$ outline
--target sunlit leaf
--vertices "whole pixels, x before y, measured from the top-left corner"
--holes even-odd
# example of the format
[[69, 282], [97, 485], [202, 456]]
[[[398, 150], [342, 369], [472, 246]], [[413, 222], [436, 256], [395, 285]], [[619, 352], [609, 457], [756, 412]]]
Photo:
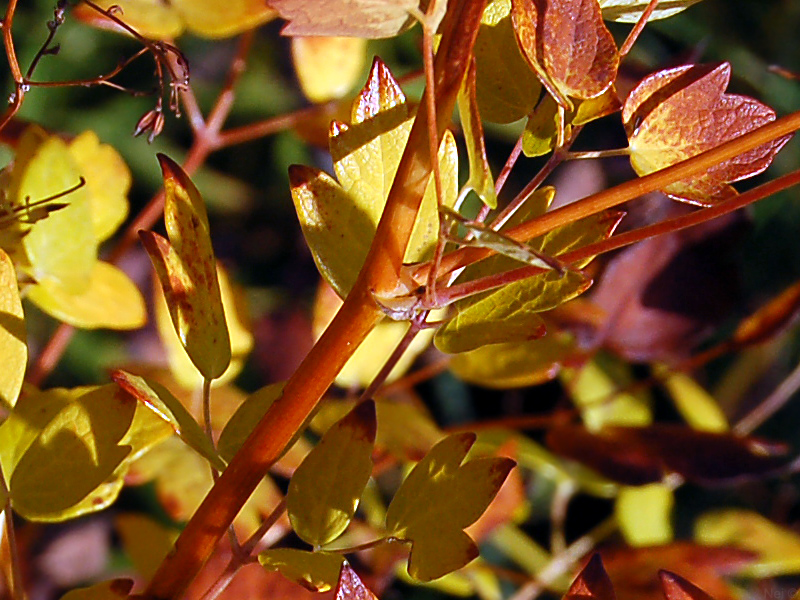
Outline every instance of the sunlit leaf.
[[340, 98], [349, 92], [362, 74], [366, 57], [367, 42], [364, 38], [350, 37], [294, 37], [291, 42], [293, 63], [301, 87], [307, 98], [313, 102], [318, 103]]
[[485, 387], [503, 389], [531, 386], [546, 382], [556, 377], [563, 363], [573, 355], [575, 348], [575, 342], [571, 335], [551, 331], [542, 338], [525, 342], [502, 343], [485, 346], [453, 356], [449, 365], [452, 372], [465, 381]]
[[408, 570], [411, 576], [421, 581], [435, 579], [465, 565], [478, 555], [477, 546], [462, 529], [473, 523], [487, 508], [515, 463], [509, 458], [480, 458], [463, 462], [475, 439], [475, 434], [463, 433], [449, 436], [440, 442], [415, 466], [396, 493], [387, 511], [386, 524], [389, 535], [412, 542], [412, 547]]
[[[192, 33], [211, 38], [229, 37], [253, 28], [274, 18], [275, 11], [267, 7], [263, 0], [170, 0], [169, 4], [156, 0], [98, 0], [97, 5], [104, 9], [117, 5], [120, 12], [117, 16], [142, 35], [154, 39], [171, 39], [177, 37], [186, 30]], [[121, 30], [115, 23], [84, 4], [78, 4], [73, 11], [79, 19], [98, 27]]]
[[310, 552], [297, 549], [284, 548], [266, 550], [258, 554], [258, 560], [266, 569], [278, 571], [285, 577], [314, 592], [326, 592], [336, 587], [344, 561], [343, 555], [329, 552]]
[[737, 572], [743, 576], [761, 579], [784, 575], [793, 575], [800, 572], [800, 535], [791, 529], [775, 523], [752, 511], [731, 508], [713, 511], [704, 514], [695, 522], [694, 537], [699, 543], [715, 546], [727, 546], [753, 552], [757, 557]]
[[511, 4], [510, 0], [493, 0], [486, 6], [475, 44], [474, 51], [477, 69], [476, 78], [476, 99], [483, 118], [488, 121], [498, 123], [509, 123], [525, 117], [535, 106], [541, 90], [541, 85], [520, 51], [513, 29], [510, 16]]
[[756, 478], [762, 478], [785, 471], [791, 460], [787, 455], [787, 448], [761, 440], [724, 433], [698, 431], [681, 426], [662, 424], [645, 427], [607, 427], [593, 434], [580, 426], [568, 425], [551, 428], [547, 435], [547, 444], [554, 452], [583, 463], [609, 478], [631, 486], [659, 482], [667, 473], [674, 472], [693, 482], [708, 485], [721, 484]]
[[675, 406], [690, 426], [699, 430], [723, 432], [729, 430], [728, 420], [716, 400], [701, 386], [691, 377], [685, 373], [671, 372], [667, 368], [657, 370], [660, 380], [671, 396]]
[[113, 384], [104, 386], [68, 390], [59, 388], [25, 395], [17, 404], [13, 412], [0, 428], [0, 457], [9, 485], [13, 508], [28, 520], [59, 521], [102, 509], [115, 499], [122, 485], [121, 478], [131, 460], [165, 438], [165, 429], [152, 422], [156, 419], [137, 404], [133, 398]]
[[118, 385], [151, 410], [160, 418], [168, 422], [178, 436], [188, 445], [209, 461], [211, 465], [218, 470], [222, 470], [226, 467], [205, 433], [179, 400], [166, 388], [154, 381], [148, 381], [144, 378], [119, 370], [112, 372], [112, 378]]
[[[649, 0], [599, 0], [603, 18], [607, 20], [628, 23], [636, 23], [649, 4]], [[662, 1], [658, 3], [649, 20], [663, 19], [678, 13], [701, 0], [673, 0], [669, 2]]]
[[63, 595], [60, 600], [122, 600], [128, 597], [134, 585], [134, 581], [130, 579], [116, 579], [103, 582], [84, 588], [78, 588], [70, 591]]
[[335, 594], [335, 600], [377, 600], [375, 595], [368, 589], [346, 561], [341, 570]]
[[497, 200], [494, 183], [487, 155], [482, 122], [480, 117], [476, 94], [476, 71], [475, 62], [473, 60], [457, 97], [457, 104], [467, 150], [469, 163], [469, 178], [464, 187], [473, 190], [487, 206], [493, 209], [497, 207]]
[[372, 472], [371, 456], [376, 434], [375, 402], [367, 401], [357, 405], [352, 411], [328, 431], [295, 472], [290, 482], [286, 500], [290, 521], [294, 530], [303, 540], [316, 547], [324, 545], [336, 539], [346, 528], [356, 511], [359, 500]]
[[79, 171], [86, 181], [86, 185], [91, 197], [91, 209], [95, 238], [99, 241], [105, 240], [113, 234], [127, 217], [128, 205], [127, 195], [131, 184], [131, 176], [130, 171], [121, 156], [112, 146], [100, 143], [99, 139], [93, 131], [85, 131], [69, 143], [68, 149]]
[[281, 17], [289, 21], [282, 31], [283, 35], [296, 36], [344, 36], [373, 39], [395, 36], [413, 25], [415, 20], [411, 13], [425, 14], [429, 3], [436, 2], [435, 11], [431, 21], [431, 28], [435, 30], [444, 14], [446, 2], [439, 0], [269, 0], [269, 5], [277, 11]]
[[669, 486], [661, 483], [656, 483], [639, 487], [622, 487], [615, 503], [615, 514], [622, 534], [629, 545], [634, 546], [650, 546], [666, 544], [672, 541], [673, 537], [671, 515], [674, 504], [674, 495]]
[[[231, 361], [228, 367], [220, 377], [214, 380], [214, 387], [231, 381], [240, 373], [253, 347], [253, 337], [244, 290], [231, 279], [226, 269], [219, 262], [216, 267], [225, 319], [230, 339], [231, 353]], [[153, 300], [156, 325], [161, 339], [166, 349], [170, 370], [179, 384], [186, 389], [194, 391], [201, 388], [203, 379], [187, 354], [173, 326], [161, 286], [154, 285]]]
[[179, 166], [164, 155], [159, 155], [165, 186], [165, 220], [169, 241], [151, 231], [140, 231], [140, 237], [153, 263], [164, 293], [175, 330], [194, 365], [205, 379], [216, 379], [224, 373], [231, 361], [231, 346], [220, 292], [205, 206], [198, 190]]
[[[97, 257], [97, 240], [94, 233], [91, 196], [88, 187], [84, 185], [58, 200], [69, 205], [51, 214], [31, 227], [23, 239], [23, 246], [30, 265], [29, 269], [31, 277], [36, 281], [54, 280], [70, 293], [81, 293], [88, 283]], [[60, 138], [48, 135], [38, 127], [29, 127], [20, 141], [10, 183], [9, 197], [15, 206], [21, 206], [59, 194], [76, 186], [80, 181], [80, 172], [65, 143]]]
[[26, 329], [15, 270], [10, 258], [4, 251], [0, 249], [0, 356], [3, 366], [0, 376], [0, 404], [6, 409], [13, 407], [17, 400], [24, 378], [28, 358]]
[[120, 329], [135, 329], [145, 325], [147, 314], [144, 300], [138, 288], [124, 272], [114, 265], [101, 261], [95, 261], [84, 288], [78, 292], [71, 292], [57, 280], [45, 279], [29, 288], [27, 297], [44, 311], [62, 321], [76, 327], [87, 329], [103, 328]]
[[[716, 65], [686, 65], [657, 72], [644, 79], [630, 94], [624, 104], [622, 115], [629, 141], [631, 163], [637, 174], [646, 175], [715, 147], [774, 120], [776, 115], [772, 109], [750, 97], [724, 93], [730, 79], [730, 63]], [[765, 170], [788, 138], [784, 136], [714, 167], [701, 176], [667, 186], [663, 191], [676, 199], [700, 205], [710, 205], [736, 193], [729, 183], [750, 177]]]
[[120, 513], [114, 518], [115, 528], [121, 539], [123, 548], [141, 577], [148, 580], [154, 575], [161, 562], [171, 549], [177, 535], [177, 531], [168, 529], [143, 513]]
[[[352, 287], [365, 259], [407, 140], [412, 124], [402, 91], [383, 63], [376, 59], [367, 83], [354, 103], [351, 126], [334, 122], [330, 142], [337, 182], [327, 174], [307, 167], [292, 166], [289, 173], [293, 198], [303, 232], [320, 272], [342, 298]], [[405, 262], [416, 262], [429, 257], [438, 237], [438, 209], [434, 186], [430, 180], [404, 258]], [[443, 184], [443, 203], [451, 207], [456, 199], [458, 189], [456, 144], [451, 133], [445, 133], [440, 148], [439, 155]]]

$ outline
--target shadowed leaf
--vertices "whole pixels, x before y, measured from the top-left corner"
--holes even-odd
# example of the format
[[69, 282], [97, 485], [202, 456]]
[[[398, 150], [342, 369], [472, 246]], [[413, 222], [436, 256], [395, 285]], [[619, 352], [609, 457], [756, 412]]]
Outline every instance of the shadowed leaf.
[[128, 597], [133, 588], [134, 582], [132, 579], [116, 579], [103, 582], [84, 588], [80, 588], [72, 590], [63, 595], [60, 600], [121, 600]]
[[497, 200], [493, 178], [488, 160], [482, 122], [480, 117], [476, 95], [476, 64], [473, 59], [458, 95], [457, 104], [467, 150], [469, 162], [469, 178], [464, 187], [472, 190], [479, 196], [483, 203], [493, 209], [497, 208]]
[[567, 592], [564, 596], [562, 600], [615, 600], [615, 593], [611, 582], [604, 568], [599, 554], [594, 554], [582, 570], [575, 579]]
[[324, 552], [310, 552], [297, 549], [281, 548], [279, 549], [269, 549], [259, 554], [258, 559], [261, 565], [267, 569], [277, 571], [287, 578], [314, 592], [326, 592], [336, 587], [343, 567], [344, 557], [340, 554]]
[[329, 430], [296, 470], [290, 482], [286, 500], [289, 517], [293, 528], [299, 537], [316, 548], [335, 540], [346, 528], [355, 513], [361, 496], [373, 469], [371, 457], [376, 433], [375, 404], [372, 400], [357, 404], [353, 410]]
[[26, 329], [15, 269], [11, 260], [4, 251], [0, 249], [0, 360], [3, 365], [0, 375], [0, 404], [5, 410], [13, 407], [17, 400], [24, 378], [28, 358]]
[[676, 574], [662, 570], [659, 574], [663, 588], [666, 600], [714, 600], [711, 596], [696, 586]]

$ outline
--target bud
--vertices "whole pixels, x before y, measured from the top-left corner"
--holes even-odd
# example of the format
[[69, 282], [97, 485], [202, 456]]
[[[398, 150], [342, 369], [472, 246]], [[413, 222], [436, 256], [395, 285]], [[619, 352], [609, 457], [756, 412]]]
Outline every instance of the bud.
[[165, 121], [164, 115], [160, 108], [155, 108], [145, 113], [139, 120], [133, 133], [133, 137], [137, 137], [146, 131], [149, 131], [148, 138], [148, 143], [152, 143], [156, 136], [160, 134], [163, 129]]

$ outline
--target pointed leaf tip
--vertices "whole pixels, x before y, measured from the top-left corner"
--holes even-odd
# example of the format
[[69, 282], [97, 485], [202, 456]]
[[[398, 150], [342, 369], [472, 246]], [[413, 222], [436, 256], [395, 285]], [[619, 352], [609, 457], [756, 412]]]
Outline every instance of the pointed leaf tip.
[[602, 560], [599, 553], [595, 553], [573, 582], [563, 600], [576, 600], [586, 598], [590, 598], [594, 600], [615, 600], [615, 593], [610, 579], [602, 564]]
[[698, 587], [676, 574], [665, 570], [660, 570], [659, 575], [666, 600], [714, 600], [710, 595]]

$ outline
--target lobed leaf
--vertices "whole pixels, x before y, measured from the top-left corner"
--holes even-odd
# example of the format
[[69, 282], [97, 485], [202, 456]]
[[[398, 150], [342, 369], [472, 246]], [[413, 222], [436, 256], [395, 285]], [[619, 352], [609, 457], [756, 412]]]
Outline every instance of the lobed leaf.
[[413, 543], [408, 569], [410, 575], [419, 581], [431, 581], [469, 563], [479, 553], [475, 544], [463, 529], [474, 522], [484, 512], [515, 464], [513, 460], [506, 458], [481, 458], [463, 462], [476, 437], [471, 432], [449, 436], [436, 444], [408, 475], [390, 503], [386, 516], [386, 527], [389, 535]]
[[266, 549], [258, 555], [259, 563], [268, 570], [277, 571], [287, 578], [314, 592], [326, 592], [337, 586], [345, 560], [342, 554], [326, 552], [311, 552], [290, 548]]
[[[163, 40], [177, 37], [186, 31], [208, 38], [220, 38], [232, 36], [254, 28], [273, 19], [277, 14], [261, 0], [170, 0], [169, 4], [157, 0], [98, 0], [97, 5], [106, 10], [115, 5], [119, 7], [122, 20], [143, 36], [153, 39]], [[73, 12], [78, 19], [97, 27], [118, 31], [122, 29], [115, 23], [84, 4], [78, 4]]]
[[[630, 94], [624, 104], [622, 115], [629, 141], [631, 164], [638, 175], [646, 175], [696, 155], [742, 135], [774, 120], [776, 115], [772, 109], [750, 97], [724, 93], [730, 79], [730, 63], [716, 65], [686, 65], [657, 72], [644, 79]], [[718, 202], [737, 193], [729, 184], [763, 172], [790, 137], [783, 137], [713, 167], [702, 176], [669, 185], [663, 191], [675, 199], [703, 206]]]
[[150, 231], [140, 231], [140, 237], [153, 263], [164, 293], [175, 330], [192, 362], [205, 379], [216, 379], [224, 373], [231, 361], [231, 346], [224, 311], [205, 207], [197, 189], [180, 167], [166, 156], [158, 154], [163, 173], [165, 190], [165, 222], [170, 241]]
[[299, 537], [315, 547], [323, 546], [340, 536], [355, 514], [360, 498], [372, 472], [372, 454], [376, 431], [375, 405], [373, 401], [366, 401], [359, 404], [324, 435], [316, 447], [309, 453], [291, 478], [286, 499], [288, 514], [293, 528]]
[[6, 411], [16, 404], [23, 382], [28, 359], [27, 338], [24, 316], [18, 286], [16, 273], [12, 261], [4, 251], [0, 248], [0, 360], [3, 366], [0, 376], [0, 404]]

